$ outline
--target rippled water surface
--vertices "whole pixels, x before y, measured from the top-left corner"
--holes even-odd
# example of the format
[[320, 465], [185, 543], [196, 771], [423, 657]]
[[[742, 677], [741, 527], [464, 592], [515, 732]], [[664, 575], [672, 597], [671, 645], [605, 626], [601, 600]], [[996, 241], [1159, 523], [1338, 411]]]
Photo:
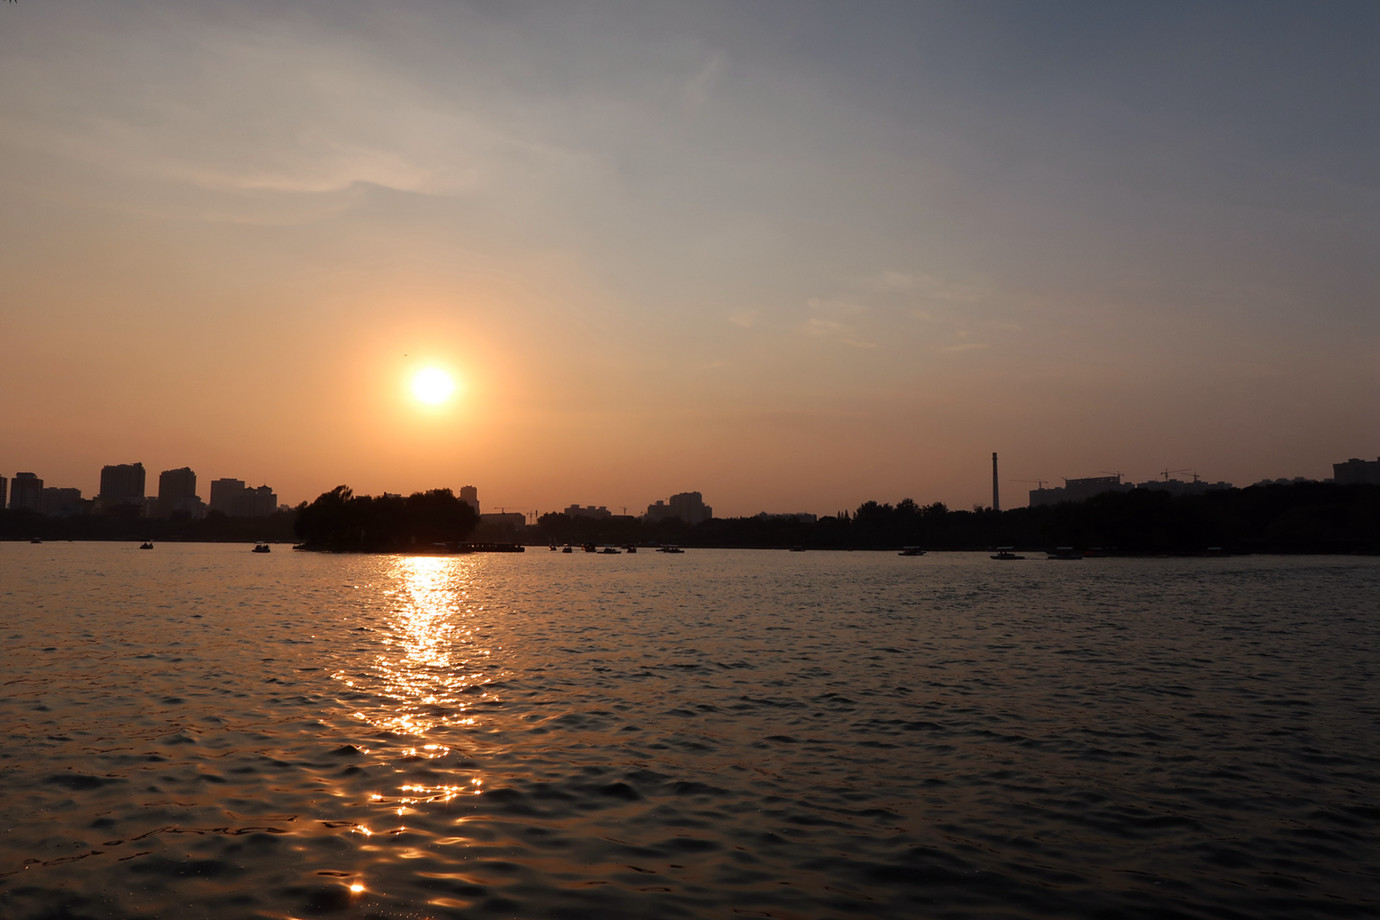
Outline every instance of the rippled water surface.
[[437, 918], [918, 917], [1375, 917], [1380, 910], [1380, 694], [1380, 560], [1355, 558], [1113, 559], [992, 563], [986, 556], [698, 551], [610, 556], [546, 552], [458, 557], [332, 556], [216, 545], [0, 544], [0, 810], [0, 918], [307, 917]]

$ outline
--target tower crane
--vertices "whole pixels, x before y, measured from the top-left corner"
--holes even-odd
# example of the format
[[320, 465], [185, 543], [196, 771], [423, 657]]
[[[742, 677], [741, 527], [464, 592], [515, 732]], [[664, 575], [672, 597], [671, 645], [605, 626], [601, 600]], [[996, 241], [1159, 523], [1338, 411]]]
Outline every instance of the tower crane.
[[514, 513], [522, 513], [525, 519], [533, 517], [537, 513], [533, 510], [524, 508], [510, 508], [507, 506], [499, 506], [496, 513], [503, 514], [510, 511]]
[[1187, 468], [1179, 469], [1169, 469], [1167, 468], [1162, 471], [1163, 480], [1167, 482], [1171, 474], [1186, 473], [1192, 473], [1193, 471]]
[[1023, 479], [1016, 479], [1015, 481], [1027, 483], [1037, 483], [1037, 488], [1043, 490], [1047, 481], [1042, 479], [1029, 480]]

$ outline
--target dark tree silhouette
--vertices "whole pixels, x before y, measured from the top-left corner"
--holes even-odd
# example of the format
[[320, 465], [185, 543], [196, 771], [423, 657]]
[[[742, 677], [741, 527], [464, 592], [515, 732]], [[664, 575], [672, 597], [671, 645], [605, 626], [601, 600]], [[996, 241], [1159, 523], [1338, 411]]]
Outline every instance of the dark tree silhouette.
[[339, 551], [396, 551], [417, 550], [460, 543], [471, 535], [478, 523], [478, 516], [469, 504], [460, 500], [448, 488], [416, 493], [406, 498], [389, 495], [379, 497], [356, 496], [348, 486], [340, 485], [300, 509], [295, 524], [295, 531], [306, 547]]

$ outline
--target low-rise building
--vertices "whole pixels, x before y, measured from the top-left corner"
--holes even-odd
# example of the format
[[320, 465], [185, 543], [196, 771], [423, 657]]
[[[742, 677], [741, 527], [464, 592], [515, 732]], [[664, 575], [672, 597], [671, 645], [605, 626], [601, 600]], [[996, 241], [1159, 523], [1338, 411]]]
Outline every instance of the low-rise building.
[[266, 485], [249, 489], [242, 480], [223, 478], [212, 482], [210, 492], [210, 510], [219, 512], [231, 517], [259, 517], [272, 515], [277, 510], [277, 495]]
[[1057, 504], [1063, 502], [1083, 501], [1096, 495], [1108, 492], [1122, 492], [1129, 491], [1134, 487], [1128, 483], [1122, 483], [1120, 474], [1074, 479], [1065, 479], [1064, 487], [1040, 488], [1029, 491], [1029, 506], [1034, 507]]
[[1344, 462], [1333, 464], [1333, 481], [1340, 484], [1380, 484], [1380, 457], [1373, 461], [1351, 458]]
[[479, 515], [479, 521], [472, 538], [480, 542], [517, 542], [526, 528], [526, 515], [521, 512], [499, 512]]
[[41, 495], [40, 511], [44, 514], [51, 517], [71, 517], [84, 513], [86, 509], [79, 489], [73, 488], [51, 487], [43, 487]]

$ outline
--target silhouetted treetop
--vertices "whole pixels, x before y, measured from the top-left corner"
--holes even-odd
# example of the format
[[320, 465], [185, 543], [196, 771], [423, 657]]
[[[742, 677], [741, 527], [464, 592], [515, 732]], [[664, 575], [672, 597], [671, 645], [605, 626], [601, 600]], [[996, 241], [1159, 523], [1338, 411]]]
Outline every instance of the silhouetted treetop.
[[465, 541], [478, 525], [478, 516], [470, 505], [456, 497], [449, 489], [435, 489], [406, 496], [356, 496], [348, 486], [340, 485], [299, 510], [295, 527], [296, 533], [307, 547], [344, 551], [400, 551]]

